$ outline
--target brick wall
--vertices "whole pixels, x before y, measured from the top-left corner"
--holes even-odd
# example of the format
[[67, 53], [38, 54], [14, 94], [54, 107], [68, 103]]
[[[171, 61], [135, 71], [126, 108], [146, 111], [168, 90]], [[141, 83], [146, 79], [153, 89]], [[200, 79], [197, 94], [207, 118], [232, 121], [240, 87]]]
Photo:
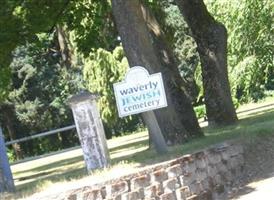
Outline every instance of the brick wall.
[[68, 200], [98, 200], [102, 199], [113, 200], [133, 200], [142, 199], [147, 200], [151, 199], [160, 200], [190, 200], [199, 199], [203, 200], [212, 199], [225, 199], [225, 196], [242, 173], [244, 161], [243, 160], [243, 149], [240, 145], [229, 143], [224, 143], [205, 150], [181, 157], [173, 160], [158, 164], [150, 168], [144, 169], [139, 172], [97, 185], [79, 189], [71, 193], [65, 198]]

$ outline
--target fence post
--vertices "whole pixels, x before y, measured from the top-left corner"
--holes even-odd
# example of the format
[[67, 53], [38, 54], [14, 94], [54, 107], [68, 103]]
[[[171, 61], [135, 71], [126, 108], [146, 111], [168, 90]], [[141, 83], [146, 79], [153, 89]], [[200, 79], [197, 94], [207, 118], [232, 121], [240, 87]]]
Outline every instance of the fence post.
[[82, 148], [84, 158], [88, 172], [90, 172], [95, 169], [107, 167], [109, 164], [109, 153], [107, 147], [105, 135], [103, 125], [96, 105], [96, 101], [97, 97], [96, 95], [86, 91], [84, 91], [74, 96], [69, 99], [69, 104], [73, 112], [73, 115], [77, 131]]
[[15, 190], [15, 188], [13, 178], [10, 167], [7, 155], [6, 148], [4, 140], [4, 137], [2, 132], [2, 128], [0, 126], [0, 193], [7, 192], [14, 192]]

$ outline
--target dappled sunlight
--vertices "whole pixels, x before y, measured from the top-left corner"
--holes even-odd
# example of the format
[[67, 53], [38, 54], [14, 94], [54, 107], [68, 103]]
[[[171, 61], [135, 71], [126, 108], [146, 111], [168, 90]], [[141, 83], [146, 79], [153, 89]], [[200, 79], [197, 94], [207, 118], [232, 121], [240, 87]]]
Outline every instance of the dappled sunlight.
[[[108, 178], [110, 173], [111, 176], [123, 174], [127, 172], [132, 172], [133, 167], [127, 167], [130, 166], [137, 167], [141, 165], [137, 163], [129, 163], [124, 160], [132, 160], [132, 156], [140, 152], [145, 152], [148, 147], [148, 136], [147, 132], [140, 132], [140, 133], [128, 135], [123, 137], [116, 138], [107, 141], [110, 151], [110, 156], [115, 166], [104, 170], [96, 170], [92, 175], [88, 176], [84, 163], [81, 149], [75, 149], [58, 153], [54, 153], [49, 156], [40, 157], [37, 159], [33, 158], [32, 160], [12, 165], [12, 168], [16, 186], [19, 193], [24, 192], [21, 194], [26, 195], [43, 190], [50, 186], [55, 187], [56, 183], [65, 181], [76, 180], [80, 178], [86, 177], [93, 180], [88, 182], [92, 182], [101, 181]], [[116, 172], [118, 168], [119, 173]], [[101, 176], [105, 177], [103, 180]]]
[[112, 149], [116, 147], [120, 147], [120, 146], [137, 142], [147, 140], [148, 138], [148, 132], [146, 131], [142, 131], [144, 132], [135, 133], [134, 135], [132, 134], [112, 139], [107, 141], [108, 148], [111, 150]]
[[145, 147], [135, 148], [127, 149], [126, 151], [124, 150], [119, 151], [114, 153], [115, 154], [111, 154], [111, 159], [113, 159], [123, 157], [129, 156], [138, 152], [141, 152], [149, 148], [147, 147], [149, 146], [143, 146]]
[[122, 175], [120, 174], [126, 175], [138, 170], [139, 165], [125, 162], [121, 162], [116, 164], [116, 165], [109, 168], [96, 170], [90, 175], [86, 175], [86, 176], [79, 179], [61, 180], [58, 182], [46, 181], [42, 182], [45, 184], [38, 186], [40, 187], [36, 189], [40, 192], [31, 197], [32, 199], [36, 199], [36, 196], [44, 196], [54, 194], [56, 194], [56, 191], [63, 191], [74, 190], [80, 188], [86, 187], [90, 187], [90, 185], [102, 182], [109, 180], [109, 177], [118, 178]]
[[[48, 170], [41, 170], [41, 172], [32, 172], [31, 174], [31, 171], [23, 175], [19, 176], [15, 176], [15, 185], [19, 188], [28, 187], [30, 183], [34, 183], [35, 184], [39, 182], [41, 182], [41, 183], [45, 181], [50, 180], [53, 182], [57, 182], [63, 179], [67, 179], [70, 176], [74, 177], [72, 176], [86, 175], [85, 170], [84, 162], [81, 162], [77, 163], [73, 163], [65, 165], [60, 165], [52, 168], [48, 167]], [[85, 173], [78, 173], [80, 171]], [[78, 171], [76, 174], [74, 171]], [[42, 166], [45, 167], [47, 166]], [[65, 175], [70, 175], [68, 176]]]
[[72, 159], [74, 162], [75, 157], [83, 156], [82, 155], [82, 150], [78, 148], [78, 149], [71, 150], [63, 152], [57, 152], [49, 156], [45, 155], [43, 157], [39, 157], [37, 160], [34, 156], [31, 161], [21, 162], [17, 164], [12, 164], [11, 166], [13, 173], [13, 174], [17, 174], [21, 172], [22, 171], [33, 170], [31, 169], [37, 168], [41, 170], [41, 163], [46, 163], [46, 165], [55, 164], [53, 163], [60, 162], [67, 162], [67, 160]]
[[271, 108], [263, 112], [256, 110], [246, 113], [246, 115], [241, 116], [239, 122], [235, 125], [226, 126], [217, 128], [211, 128], [207, 127], [203, 128], [205, 133], [205, 137], [193, 139], [184, 144], [168, 147], [169, 151], [166, 155], [158, 155], [155, 150], [149, 148], [148, 135], [146, 131], [112, 139], [107, 141], [110, 153], [112, 167], [106, 169], [96, 170], [90, 175], [87, 174], [84, 163], [81, 148], [61, 152], [40, 158], [12, 165], [12, 168], [16, 186], [18, 191], [18, 195], [28, 195], [43, 190], [53, 192], [58, 188], [63, 189], [85, 186], [104, 181], [110, 178], [117, 177], [137, 171], [141, 167], [151, 165], [178, 157], [188, 153], [206, 148], [211, 145], [227, 140], [234, 139], [244, 139], [248, 138], [251, 140], [261, 134], [270, 134], [274, 133], [274, 110]]

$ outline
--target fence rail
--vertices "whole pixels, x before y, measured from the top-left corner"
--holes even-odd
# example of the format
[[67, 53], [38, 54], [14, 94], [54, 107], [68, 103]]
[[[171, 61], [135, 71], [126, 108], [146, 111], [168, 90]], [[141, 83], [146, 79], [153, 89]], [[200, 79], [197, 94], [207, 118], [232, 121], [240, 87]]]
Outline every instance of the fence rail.
[[[60, 132], [66, 131], [68, 130], [75, 129], [76, 127], [75, 125], [72, 125], [65, 127], [49, 131], [35, 134], [31, 136], [29, 136], [22, 138], [10, 141], [5, 143], [6, 146], [16, 143], [27, 141], [33, 139], [40, 137], [41, 137], [53, 134]], [[256, 108], [249, 109], [245, 110], [237, 111], [237, 114], [242, 114], [247, 112], [251, 112], [262, 109], [272, 108], [274, 105], [274, 103], [272, 103], [265, 105], [256, 107]], [[199, 123], [205, 122], [206, 120], [202, 119], [204, 120], [199, 120]]]
[[61, 132], [73, 129], [77, 128], [76, 127], [75, 125], [72, 125], [65, 127], [49, 131], [35, 134], [33, 135], [18, 139], [6, 142], [5, 145], [7, 146], [13, 144], [22, 142], [37, 138], [46, 136]]

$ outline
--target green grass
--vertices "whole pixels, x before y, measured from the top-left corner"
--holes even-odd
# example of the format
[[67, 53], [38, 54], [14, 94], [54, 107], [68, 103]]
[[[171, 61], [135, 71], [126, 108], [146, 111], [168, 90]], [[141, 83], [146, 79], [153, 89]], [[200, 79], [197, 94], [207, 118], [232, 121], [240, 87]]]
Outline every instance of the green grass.
[[[175, 158], [191, 152], [199, 150], [220, 142], [233, 139], [245, 142], [255, 142], [263, 137], [265, 138], [274, 136], [274, 106], [268, 106], [264, 107], [264, 103], [245, 107], [249, 109], [255, 109], [250, 112], [244, 112], [239, 115], [240, 120], [236, 125], [217, 128], [203, 128], [206, 137], [194, 139], [185, 144], [169, 147], [169, 152], [164, 155], [159, 155], [152, 149], [148, 149], [148, 136], [146, 132], [143, 132], [113, 139], [108, 141], [108, 146], [110, 150], [112, 168], [106, 170], [98, 170], [92, 175], [92, 179], [97, 180], [102, 180], [102, 177], [108, 178], [112, 174], [117, 175], [117, 169], [122, 169], [129, 172], [135, 170], [140, 167]], [[81, 151], [80, 149], [72, 149], [72, 150], [48, 156], [38, 159], [13, 165], [12, 169], [17, 191], [15, 198], [26, 196], [39, 191], [43, 190], [52, 185], [59, 182], [67, 182], [85, 177], [89, 177], [85, 169]]]

